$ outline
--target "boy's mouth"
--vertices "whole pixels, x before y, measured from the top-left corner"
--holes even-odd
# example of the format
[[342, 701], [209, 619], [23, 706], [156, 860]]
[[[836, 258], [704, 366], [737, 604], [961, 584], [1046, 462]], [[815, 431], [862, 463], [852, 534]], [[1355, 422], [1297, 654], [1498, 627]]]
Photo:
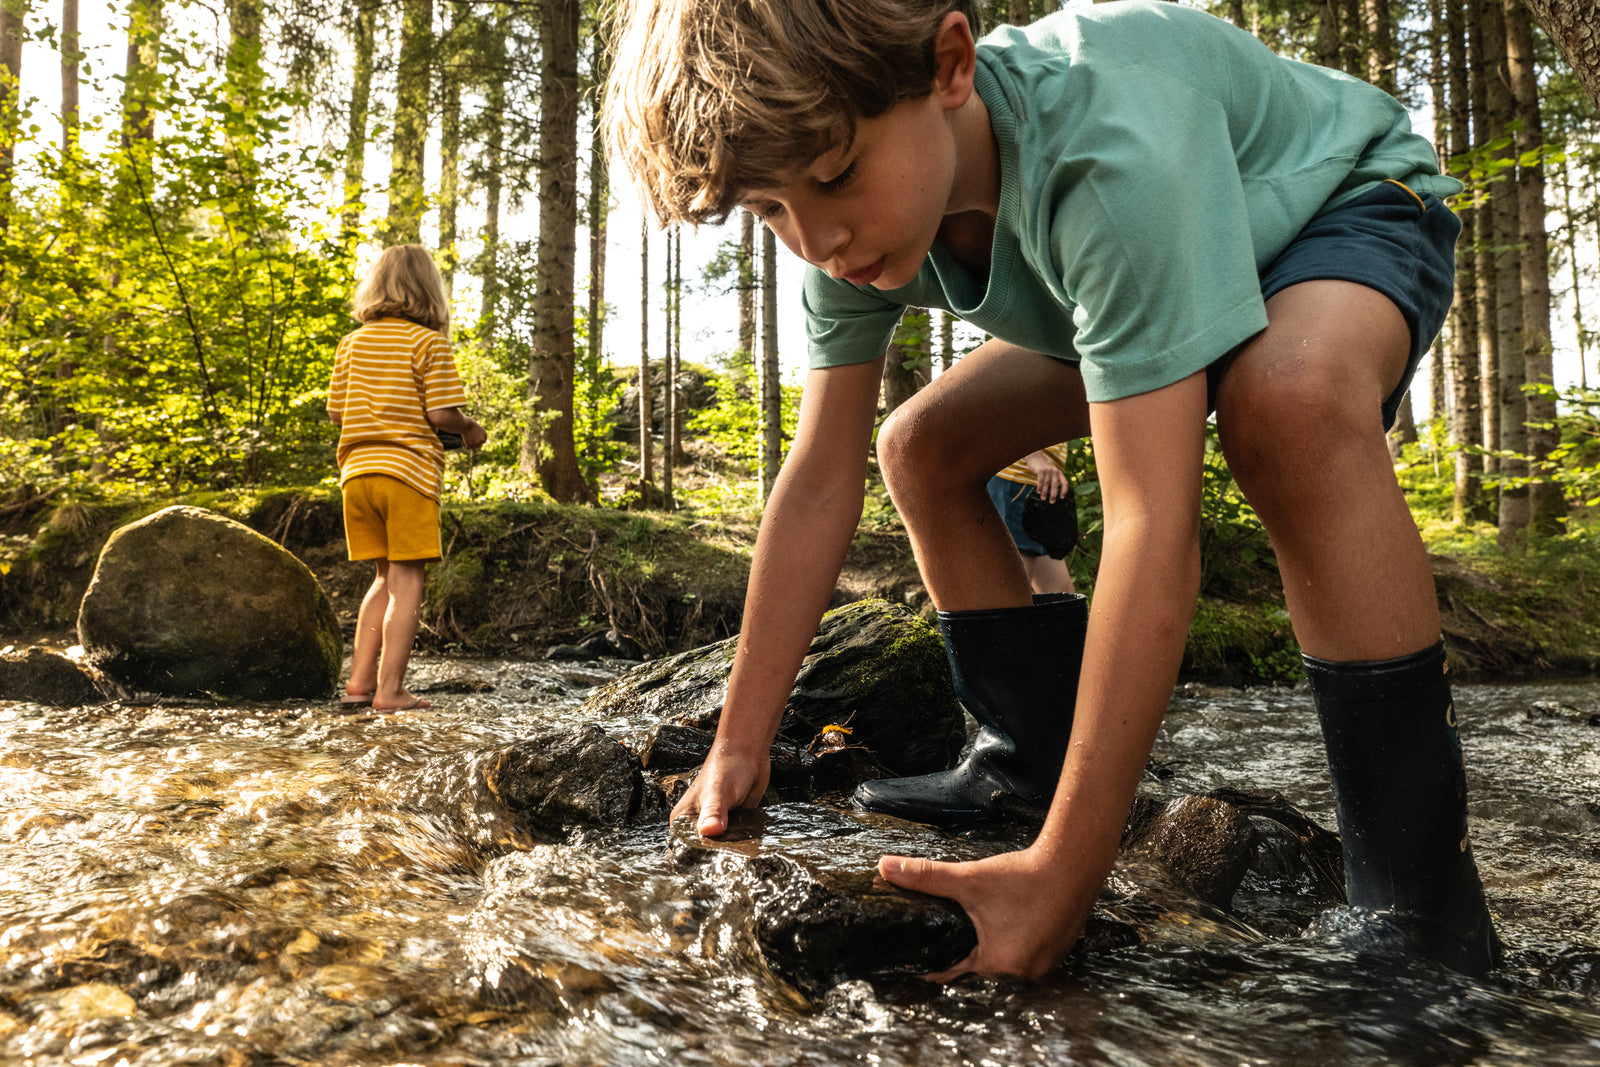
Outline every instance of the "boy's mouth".
[[869, 285], [881, 275], [885, 267], [886, 257], [882, 257], [867, 267], [844, 275], [844, 280], [854, 285], [862, 286]]

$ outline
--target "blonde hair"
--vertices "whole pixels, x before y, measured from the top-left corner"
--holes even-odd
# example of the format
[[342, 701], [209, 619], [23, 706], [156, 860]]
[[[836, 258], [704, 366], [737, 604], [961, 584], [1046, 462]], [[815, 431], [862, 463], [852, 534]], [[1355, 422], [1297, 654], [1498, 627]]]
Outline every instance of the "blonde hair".
[[857, 120], [878, 117], [903, 101], [923, 98], [931, 92], [937, 69], [935, 41], [940, 22], [953, 10], [969, 15], [965, 0], [622, 0], [618, 40], [605, 93], [603, 122], [609, 143], [643, 190], [647, 203], [661, 222], [722, 220], [745, 192], [767, 186], [788, 170], [805, 167], [827, 149], [852, 142]]
[[418, 243], [387, 247], [383, 250], [355, 291], [352, 301], [353, 317], [366, 324], [384, 317], [399, 317], [442, 333], [447, 333], [450, 315], [441, 275], [428, 250]]

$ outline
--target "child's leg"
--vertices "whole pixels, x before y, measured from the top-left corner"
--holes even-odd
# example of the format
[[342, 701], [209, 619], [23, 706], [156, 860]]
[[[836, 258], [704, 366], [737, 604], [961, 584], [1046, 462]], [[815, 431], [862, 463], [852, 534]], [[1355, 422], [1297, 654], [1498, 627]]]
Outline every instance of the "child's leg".
[[389, 607], [389, 595], [386, 579], [388, 560], [380, 559], [376, 561], [375, 578], [364, 596], [358, 614], [350, 673], [346, 689], [347, 695], [371, 697], [377, 687], [379, 657], [383, 646], [383, 631], [384, 619]]
[[1075, 368], [1001, 342], [990, 341], [897, 410], [879, 433], [879, 455], [886, 481], [910, 535], [923, 578], [937, 607], [957, 695], [981, 726], [963, 761], [949, 771], [862, 784], [852, 798], [857, 808], [951, 827], [992, 816], [1008, 798], [1043, 807], [1049, 805], [1069, 739], [1087, 616], [1082, 596], [1033, 597], [1014, 541], [988, 492], [990, 476], [1019, 456], [1087, 432], [1087, 413], [1081, 380]]
[[405, 708], [416, 704], [418, 699], [404, 687], [404, 678], [419, 622], [424, 586], [425, 562], [390, 560], [387, 569], [388, 605], [383, 621], [382, 654], [378, 665], [377, 686], [372, 705], [377, 710]]
[[1020, 554], [1034, 594], [1071, 593], [1075, 591], [1069, 568], [1064, 560], [1045, 555], [1024, 552]]
[[1217, 395], [1218, 425], [1231, 471], [1267, 528], [1276, 553], [1294, 626], [1306, 660], [1332, 773], [1350, 903], [1388, 915], [1427, 954], [1459, 970], [1478, 972], [1493, 967], [1499, 952], [1466, 833], [1465, 781], [1439, 632], [1437, 601], [1425, 548], [1396, 481], [1379, 408], [1403, 376], [1411, 346], [1410, 328], [1396, 306], [1376, 290], [1342, 281], [1313, 281], [1287, 288], [1268, 301], [1269, 328], [1244, 346], [1222, 379]]
[[1028, 605], [1031, 596], [1028, 580], [1008, 530], [999, 520], [987, 489], [989, 477], [1019, 457], [1047, 445], [1088, 435], [1088, 414], [1081, 376], [1074, 366], [997, 340], [977, 348], [894, 412], [879, 432], [878, 454], [885, 481], [909, 534], [922, 576], [935, 605], [942, 610], [974, 610]]

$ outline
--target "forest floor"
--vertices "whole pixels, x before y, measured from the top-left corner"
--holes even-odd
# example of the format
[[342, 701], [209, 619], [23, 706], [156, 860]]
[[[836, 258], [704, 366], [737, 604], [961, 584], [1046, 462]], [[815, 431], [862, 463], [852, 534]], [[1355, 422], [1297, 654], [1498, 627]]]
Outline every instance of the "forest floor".
[[[748, 507], [675, 512], [561, 505], [540, 501], [447, 501], [442, 529], [446, 557], [430, 567], [419, 649], [464, 657], [538, 658], [550, 648], [617, 630], [657, 656], [728, 638], [738, 632], [757, 524]], [[77, 609], [102, 545], [117, 527], [172, 504], [200, 505], [233, 517], [283, 545], [308, 564], [327, 592], [349, 640], [372, 565], [346, 560], [338, 490], [324, 487], [188, 495], [183, 498], [87, 503], [19, 488], [0, 498], [0, 644], [73, 644]], [[1436, 553], [1432, 558], [1444, 629], [1458, 678], [1479, 681], [1600, 673], [1600, 596], [1600, 562], [1585, 542], [1556, 541], [1533, 552], [1504, 554], [1479, 548]], [[1182, 677], [1212, 684], [1292, 683], [1300, 677], [1299, 658], [1270, 553], [1213, 538]], [[832, 602], [835, 606], [871, 596], [898, 603], [931, 620], [934, 613], [904, 533], [888, 508], [869, 493], [868, 513], [852, 544]], [[704, 500], [722, 474], [693, 464], [679, 471], [677, 489]], [[1092, 594], [1092, 561], [1079, 561], [1080, 590]]]

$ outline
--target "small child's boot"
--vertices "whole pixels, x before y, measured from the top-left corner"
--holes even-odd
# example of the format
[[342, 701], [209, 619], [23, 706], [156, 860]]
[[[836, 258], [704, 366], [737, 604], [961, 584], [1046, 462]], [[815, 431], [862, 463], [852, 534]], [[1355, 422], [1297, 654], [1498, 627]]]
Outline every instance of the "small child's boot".
[[1468, 838], [1464, 763], [1457, 732], [1443, 642], [1394, 660], [1339, 663], [1303, 656], [1321, 725], [1332, 776], [1349, 903], [1391, 920], [1422, 953], [1455, 970], [1478, 976], [1498, 964], [1502, 950], [1492, 925]]
[[967, 756], [951, 770], [913, 777], [865, 782], [854, 791], [854, 807], [947, 828], [992, 817], [1006, 797], [1047, 808], [1060, 776], [1070, 733], [1087, 624], [1087, 600], [1079, 594], [1036, 595], [1031, 606], [992, 610], [938, 613], [957, 697], [980, 724]]

